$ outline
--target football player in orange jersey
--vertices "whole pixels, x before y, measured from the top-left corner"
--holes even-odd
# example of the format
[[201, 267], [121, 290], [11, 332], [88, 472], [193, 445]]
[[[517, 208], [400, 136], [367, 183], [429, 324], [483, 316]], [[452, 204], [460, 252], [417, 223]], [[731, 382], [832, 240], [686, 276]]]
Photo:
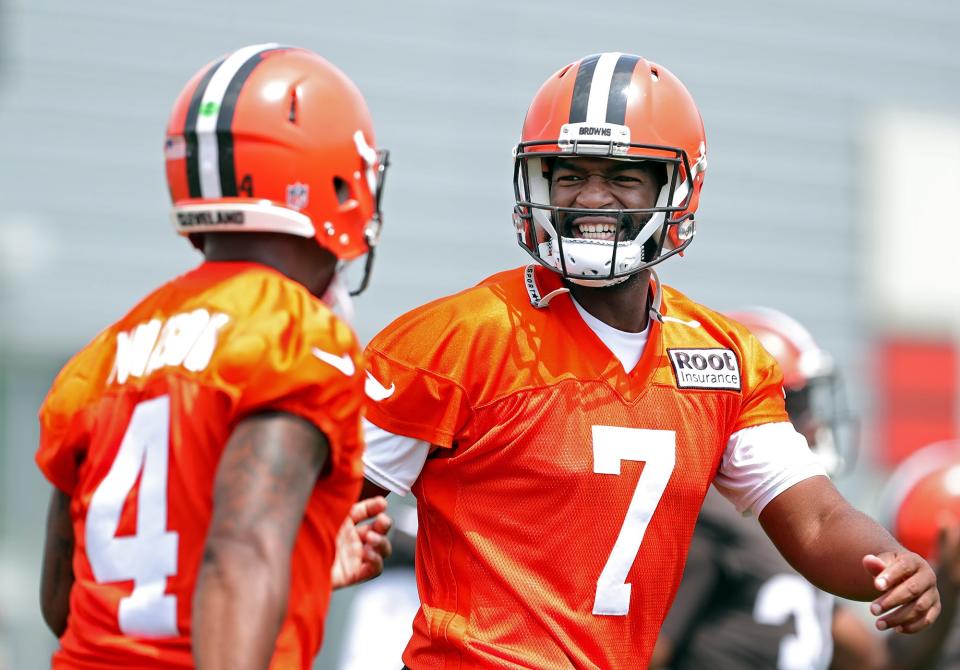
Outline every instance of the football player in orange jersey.
[[403, 659], [409, 668], [601, 668], [608, 670], [645, 667], [680, 578], [698, 512], [711, 482], [741, 511], [754, 513], [783, 555], [808, 579], [837, 595], [874, 601], [879, 627], [915, 631], [932, 622], [940, 608], [930, 567], [841, 497], [786, 416], [778, 366], [744, 327], [658, 282], [652, 266], [686, 249], [696, 232], [694, 218], [707, 165], [705, 136], [697, 106], [681, 82], [664, 67], [630, 54], [602, 53], [576, 60], [551, 76], [532, 100], [515, 153], [515, 226], [519, 242], [535, 263], [494, 275], [472, 288], [413, 310], [391, 324], [368, 344], [366, 492], [415, 493], [420, 511], [416, 567], [421, 603]]
[[360, 92], [340, 70], [309, 50], [264, 43], [239, 49], [202, 68], [180, 93], [170, 117], [165, 146], [167, 180], [173, 203], [173, 224], [206, 256], [202, 265], [160, 287], [100, 334], [62, 369], [40, 411], [39, 467], [55, 487], [50, 505], [41, 592], [43, 616], [61, 643], [52, 660], [54, 668], [309, 668], [319, 647], [331, 588], [377, 574], [390, 547], [383, 535], [390, 525], [382, 498], [355, 503], [361, 484], [363, 361], [352, 327], [332, 311], [348, 304], [340, 264], [367, 254], [366, 272], [380, 229], [379, 203], [386, 155], [375, 149], [372, 121]]

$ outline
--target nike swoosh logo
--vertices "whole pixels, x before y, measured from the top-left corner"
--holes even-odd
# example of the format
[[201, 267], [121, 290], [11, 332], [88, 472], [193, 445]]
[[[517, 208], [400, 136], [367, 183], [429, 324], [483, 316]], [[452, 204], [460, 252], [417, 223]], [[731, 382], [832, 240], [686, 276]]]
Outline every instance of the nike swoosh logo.
[[366, 395], [373, 400], [378, 402], [390, 397], [395, 392], [395, 385], [393, 382], [389, 388], [384, 387], [369, 371], [366, 373], [365, 390]]
[[312, 347], [312, 352], [318, 359], [332, 366], [346, 376], [352, 376], [356, 370], [355, 365], [350, 355], [344, 354], [337, 356], [316, 347]]

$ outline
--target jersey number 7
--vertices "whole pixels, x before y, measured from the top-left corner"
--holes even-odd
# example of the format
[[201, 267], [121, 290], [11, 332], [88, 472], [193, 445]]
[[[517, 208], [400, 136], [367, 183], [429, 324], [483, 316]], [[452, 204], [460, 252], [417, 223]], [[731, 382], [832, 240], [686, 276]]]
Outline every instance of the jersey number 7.
[[622, 460], [640, 461], [645, 462], [616, 541], [598, 579], [592, 614], [622, 616], [628, 613], [630, 603], [631, 587], [626, 578], [639, 550], [648, 525], [674, 470], [676, 455], [675, 431], [632, 428], [594, 425], [592, 429], [594, 466], [594, 473], [620, 476], [620, 464]]

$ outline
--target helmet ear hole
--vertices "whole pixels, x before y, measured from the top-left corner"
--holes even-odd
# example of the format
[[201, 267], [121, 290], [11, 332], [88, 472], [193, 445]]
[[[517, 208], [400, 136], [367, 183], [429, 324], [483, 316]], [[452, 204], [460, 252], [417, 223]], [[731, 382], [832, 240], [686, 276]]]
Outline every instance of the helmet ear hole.
[[338, 176], [333, 176], [333, 186], [336, 197], [339, 204], [342, 205], [353, 198], [352, 187], [347, 181]]

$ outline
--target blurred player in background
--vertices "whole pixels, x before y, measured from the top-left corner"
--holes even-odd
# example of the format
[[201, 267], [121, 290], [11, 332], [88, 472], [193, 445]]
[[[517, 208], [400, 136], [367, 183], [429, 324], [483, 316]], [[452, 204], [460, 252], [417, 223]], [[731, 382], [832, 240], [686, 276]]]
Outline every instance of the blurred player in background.
[[[835, 603], [833, 596], [817, 589], [794, 571], [773, 546], [754, 519], [738, 515], [717, 492], [709, 492], [700, 513], [682, 581], [655, 648], [651, 667], [678, 670], [713, 667], [735, 670], [774, 668], [787, 670], [919, 668], [928, 667], [923, 658], [935, 658], [942, 643], [942, 631], [950, 628], [954, 608], [946, 600], [958, 587], [941, 573], [939, 583], [944, 608], [939, 620], [928, 629], [913, 636], [889, 636], [890, 650], [886, 649], [883, 638], [868, 631], [855, 611]], [[748, 328], [777, 361], [784, 378], [785, 404], [791, 420], [831, 476], [841, 475], [853, 465], [856, 432], [832, 357], [818, 346], [811, 334], [799, 322], [777, 310], [756, 308], [728, 315]], [[910, 534], [896, 533], [903, 546], [929, 558], [936, 539], [935, 514], [931, 513], [919, 524], [906, 519], [895, 530], [910, 529]], [[960, 559], [955, 542], [949, 553], [955, 563]], [[919, 531], [925, 541], [912, 541]]]
[[[879, 650], [873, 636], [849, 611], [835, 614], [834, 597], [814, 587], [791, 568], [770, 541], [756, 519], [738, 514], [716, 491], [709, 492], [704, 500], [687, 560], [684, 577], [662, 629], [650, 667], [679, 669], [713, 667], [735, 670], [767, 668], [822, 669], [829, 667], [835, 646], [831, 630], [835, 617], [839, 628], [851, 630], [856, 637], [844, 636], [839, 654], [856, 657], [864, 667], [876, 667]], [[759, 308], [728, 315], [748, 328], [776, 360], [783, 375], [786, 408], [795, 429], [803, 435], [828, 474], [834, 476], [850, 464], [852, 440], [846, 439], [851, 422], [834, 362], [799, 322], [776, 310]]]
[[960, 596], [960, 441], [954, 440], [933, 444], [915, 452], [896, 469], [884, 490], [881, 500], [881, 514], [903, 545], [925, 557], [936, 567], [942, 606], [942, 616], [932, 627], [917, 636], [891, 636], [887, 641], [891, 667], [915, 670], [955, 670], [960, 667], [960, 624], [956, 617]]
[[[309, 50], [267, 44], [244, 47], [202, 68], [180, 93], [170, 117], [164, 149], [175, 228], [206, 256], [202, 265], [160, 287], [98, 336], [62, 369], [40, 411], [39, 467], [54, 486], [49, 510], [41, 592], [43, 616], [60, 641], [52, 666], [67, 668], [309, 668], [320, 644], [331, 587], [378, 573], [389, 547], [382, 535], [389, 526], [382, 499], [353, 504], [360, 489], [362, 362], [352, 326], [333, 314], [350, 300], [341, 280], [341, 263], [372, 252], [380, 230], [379, 201], [386, 155], [376, 152], [371, 118], [360, 92], [340, 70]], [[369, 517], [375, 522], [358, 529], [354, 524]]]
[[935, 619], [939, 610], [934, 573], [922, 558], [905, 550], [877, 523], [852, 508], [836, 491], [784, 410], [781, 376], [774, 361], [745, 328], [660, 283], [651, 268], [685, 249], [695, 234], [694, 218], [707, 165], [704, 129], [697, 107], [683, 84], [666, 68], [630, 54], [604, 52], [568, 64], [549, 78], [532, 100], [515, 153], [515, 225], [519, 243], [536, 263], [494, 275], [475, 287], [406, 313], [375, 337], [367, 347], [369, 371], [365, 465], [369, 492], [415, 493], [418, 502], [417, 579], [422, 604], [403, 658], [408, 668], [645, 668], [678, 583], [700, 506], [711, 482], [741, 511], [753, 512], [781, 551], [806, 577], [833, 593], [874, 602], [879, 626], [916, 631]]

